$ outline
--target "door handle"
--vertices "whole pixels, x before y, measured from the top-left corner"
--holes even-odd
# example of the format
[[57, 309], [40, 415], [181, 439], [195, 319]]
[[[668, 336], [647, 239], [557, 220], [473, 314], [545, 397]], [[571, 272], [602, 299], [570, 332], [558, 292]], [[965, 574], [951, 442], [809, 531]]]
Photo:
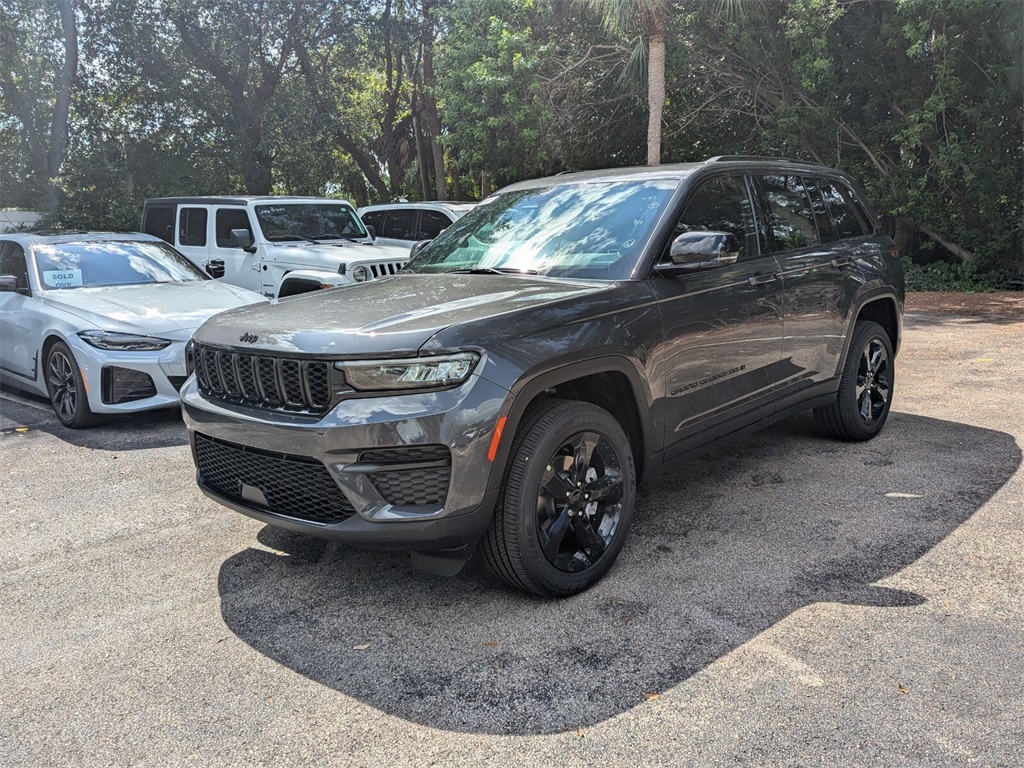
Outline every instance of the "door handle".
[[831, 265], [834, 267], [839, 268], [850, 266], [854, 261], [853, 257], [846, 256], [848, 257], [842, 257], [836, 258], [831, 261]]
[[748, 278], [748, 283], [755, 286], [770, 283], [776, 281], [778, 277], [778, 273], [771, 273], [767, 274], [762, 274], [753, 276]]

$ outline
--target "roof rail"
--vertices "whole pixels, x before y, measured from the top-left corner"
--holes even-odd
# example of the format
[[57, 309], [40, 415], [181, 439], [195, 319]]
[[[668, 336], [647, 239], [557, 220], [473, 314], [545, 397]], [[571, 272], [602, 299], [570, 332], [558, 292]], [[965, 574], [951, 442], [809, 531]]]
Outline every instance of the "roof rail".
[[705, 162], [709, 163], [720, 162], [735, 162], [764, 161], [787, 162], [795, 163], [802, 162], [791, 158], [753, 155], [720, 155], [709, 158]]

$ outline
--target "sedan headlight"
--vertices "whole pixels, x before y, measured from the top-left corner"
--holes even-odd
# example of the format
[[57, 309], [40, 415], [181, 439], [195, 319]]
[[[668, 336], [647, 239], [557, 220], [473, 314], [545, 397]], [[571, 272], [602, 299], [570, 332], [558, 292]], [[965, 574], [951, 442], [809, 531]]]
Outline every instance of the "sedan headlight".
[[436, 357], [388, 360], [336, 362], [334, 367], [342, 371], [349, 386], [358, 391], [373, 391], [436, 388], [457, 385], [466, 380], [474, 369], [480, 358], [476, 353], [469, 352]]
[[165, 348], [170, 345], [172, 341], [155, 337], [111, 332], [100, 330], [88, 330], [77, 333], [81, 339], [92, 346], [103, 350], [116, 351], [157, 351]]

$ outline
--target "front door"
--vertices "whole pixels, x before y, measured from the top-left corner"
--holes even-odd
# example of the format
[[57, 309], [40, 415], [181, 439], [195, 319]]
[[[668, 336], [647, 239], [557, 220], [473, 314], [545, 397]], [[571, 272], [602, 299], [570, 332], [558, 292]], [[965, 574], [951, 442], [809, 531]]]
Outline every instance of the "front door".
[[654, 356], [664, 384], [665, 442], [668, 458], [688, 449], [689, 439], [712, 426], [753, 417], [759, 407], [770, 407], [772, 387], [787, 376], [782, 362], [783, 288], [778, 264], [761, 243], [748, 183], [743, 175], [713, 177], [700, 183], [689, 198], [676, 225], [674, 235], [701, 230], [733, 233], [738, 239], [741, 251], [735, 263], [673, 277], [654, 277], [650, 282], [661, 312], [665, 337]]
[[6, 373], [34, 381], [37, 377], [37, 354], [35, 336], [40, 332], [29, 308], [34, 300], [20, 291], [28, 292], [29, 286], [26, 257], [21, 245], [12, 241], [0, 242], [0, 274], [15, 276], [18, 280], [19, 292], [9, 291], [0, 292], [0, 367]]
[[249, 253], [236, 246], [231, 234], [233, 229], [245, 229], [252, 233], [253, 229], [246, 209], [241, 207], [223, 207], [215, 209], [214, 235], [209, 258], [223, 260], [225, 267], [224, 281], [257, 292], [262, 292], [261, 262], [258, 253]]

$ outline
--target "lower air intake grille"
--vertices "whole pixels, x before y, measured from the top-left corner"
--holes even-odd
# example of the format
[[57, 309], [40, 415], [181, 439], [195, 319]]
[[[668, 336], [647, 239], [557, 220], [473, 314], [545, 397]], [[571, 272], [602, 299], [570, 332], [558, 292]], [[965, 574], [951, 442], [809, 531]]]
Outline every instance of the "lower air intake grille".
[[339, 523], [351, 517], [355, 511], [323, 463], [313, 458], [264, 451], [227, 442], [196, 433], [195, 446], [200, 485], [232, 501], [248, 507], [320, 524]]

